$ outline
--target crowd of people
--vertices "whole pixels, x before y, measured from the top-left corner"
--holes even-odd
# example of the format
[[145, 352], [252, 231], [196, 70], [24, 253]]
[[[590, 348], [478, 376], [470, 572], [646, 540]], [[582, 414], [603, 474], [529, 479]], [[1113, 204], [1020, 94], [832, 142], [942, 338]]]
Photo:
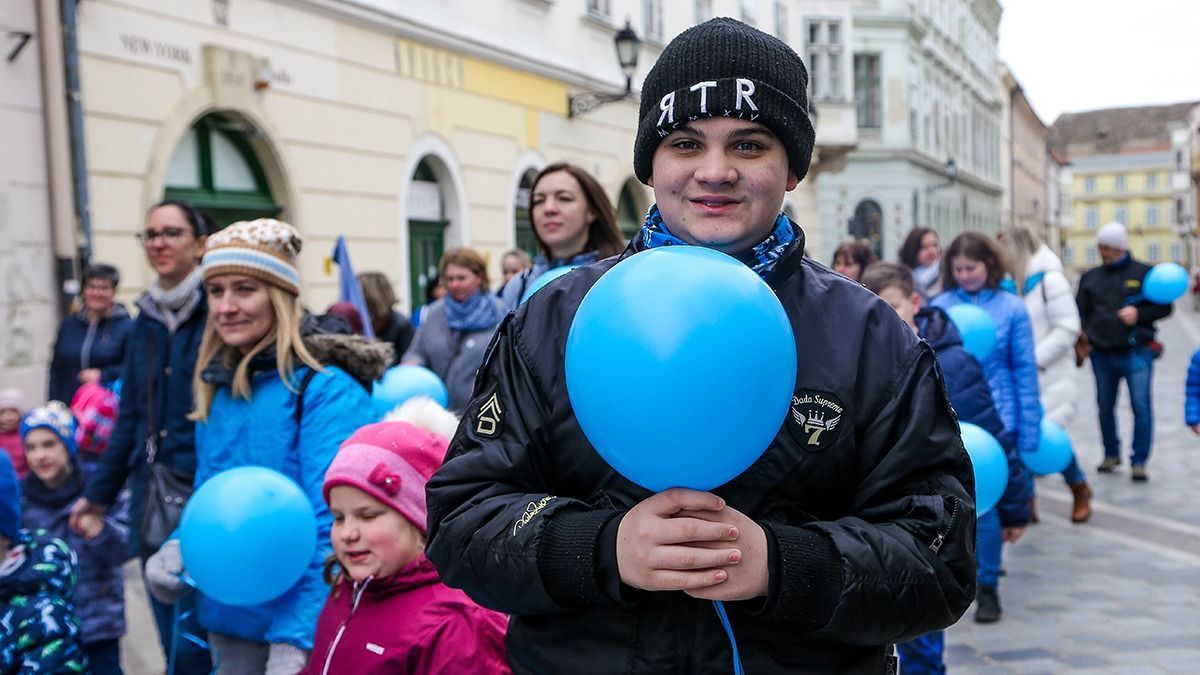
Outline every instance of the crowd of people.
[[[1029, 228], [960, 233], [943, 252], [936, 231], [915, 227], [891, 263], [863, 242], [843, 243], [827, 268], [806, 254], [804, 230], [781, 213], [784, 195], [805, 178], [813, 150], [804, 63], [785, 43], [732, 19], [713, 19], [683, 32], [668, 44], [642, 84], [633, 169], [656, 197], [641, 230], [628, 243], [617, 228], [613, 204], [592, 174], [568, 161], [547, 165], [531, 184], [529, 213], [538, 255], [509, 250], [498, 261], [504, 280], [493, 288], [487, 257], [467, 247], [448, 249], [410, 317], [398, 310], [393, 284], [383, 272], [358, 275], [365, 309], [347, 301], [315, 314], [305, 307], [298, 268], [302, 237], [289, 223], [267, 218], [217, 227], [199, 208], [173, 199], [152, 206], [138, 235], [155, 278], [127, 311], [116, 299], [119, 270], [99, 263], [83, 270], [79, 310], [62, 321], [54, 347], [45, 404], [31, 405], [18, 389], [0, 394], [0, 672], [121, 672], [119, 641], [125, 630], [124, 563], [138, 557], [165, 659], [172, 673], [306, 673], [699, 672], [725, 663], [754, 672], [891, 672], [944, 673], [942, 632], [975, 603], [978, 623], [999, 622], [1002, 545], [1015, 542], [1037, 517], [1034, 483], [1019, 454], [1036, 450], [1043, 418], [1066, 426], [1078, 412], [1077, 368], [1088, 358], [1095, 374], [1107, 473], [1123, 464], [1113, 411], [1120, 379], [1128, 380], [1135, 417], [1130, 477], [1145, 483], [1152, 436], [1150, 384], [1157, 347], [1154, 324], [1171, 312], [1139, 295], [1148, 267], [1130, 257], [1125, 229], [1114, 222], [1097, 233], [1103, 265], [1085, 274], [1075, 295], [1054, 252]], [[575, 310], [602, 274], [630, 255], [665, 246], [703, 246], [735, 256], [775, 292], [794, 329], [799, 364], [790, 414], [760, 459], [748, 471], [712, 491], [673, 489], [654, 494], [621, 475], [594, 451], [574, 414], [564, 383], [564, 348]], [[176, 526], [189, 494], [223, 471], [247, 465], [272, 468], [300, 485], [317, 518], [318, 543], [300, 580], [274, 600], [248, 606], [225, 604], [190, 586]], [[960, 438], [958, 420], [979, 425], [1000, 442], [1008, 462], [1009, 480], [998, 505], [977, 516], [971, 465]], [[415, 398], [378, 420], [371, 385], [396, 364], [428, 367], [446, 384], [447, 405]], [[968, 354], [949, 312], [962, 303], [981, 308], [995, 324], [995, 346], [985, 355]], [[1075, 458], [1061, 474], [1073, 493], [1072, 521], [1088, 521], [1093, 491]], [[1188, 424], [1200, 435], [1199, 351], [1188, 375]], [[562, 267], [574, 269], [537, 294], [539, 278]], [[830, 411], [818, 434], [805, 423]], [[837, 322], [812, 320], [836, 307]]]

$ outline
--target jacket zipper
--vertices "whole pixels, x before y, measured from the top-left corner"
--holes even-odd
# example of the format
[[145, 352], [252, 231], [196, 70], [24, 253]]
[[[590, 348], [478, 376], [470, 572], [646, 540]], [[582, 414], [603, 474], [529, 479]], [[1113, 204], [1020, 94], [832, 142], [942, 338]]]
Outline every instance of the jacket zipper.
[[330, 646], [324, 666], [322, 671], [322, 675], [328, 675], [332, 660], [333, 655], [340, 641], [349, 622], [357, 608], [363, 594], [367, 586], [374, 577], [369, 577], [363, 581], [361, 586], [356, 592], [350, 613], [341, 625]]
[[937, 534], [932, 543], [928, 547], [933, 553], [937, 554], [945, 542], [946, 538], [952, 530], [959, 513], [960, 503], [957, 497], [951, 496], [953, 503], [953, 507], [949, 524], [944, 531]]
[[89, 322], [87, 331], [85, 334], [85, 338], [81, 347], [80, 361], [81, 365], [81, 370], [85, 370], [89, 369], [90, 363], [90, 356], [97, 326], [99, 324], [93, 324]]

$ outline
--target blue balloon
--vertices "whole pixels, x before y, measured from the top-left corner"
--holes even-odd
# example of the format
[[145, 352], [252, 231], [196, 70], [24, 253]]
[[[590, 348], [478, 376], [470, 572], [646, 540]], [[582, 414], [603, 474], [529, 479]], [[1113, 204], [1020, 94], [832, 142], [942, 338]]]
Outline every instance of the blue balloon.
[[1189, 283], [1188, 274], [1184, 267], [1174, 262], [1164, 262], [1156, 265], [1148, 272], [1143, 281], [1142, 294], [1149, 301], [1158, 304], [1169, 305], [1182, 296], [1187, 290]]
[[976, 512], [981, 515], [992, 509], [999, 501], [1007, 486], [1009, 471], [1006, 455], [999, 442], [985, 430], [975, 424], [960, 423], [962, 441], [971, 459], [975, 478]]
[[731, 480], [753, 464], [771, 442], [787, 416], [795, 386], [796, 346], [789, 318], [772, 290], [749, 267], [722, 253], [702, 247], [680, 246], [648, 250], [623, 260], [602, 276], [583, 298], [569, 332], [565, 352], [566, 386], [576, 416], [590, 443], [614, 469], [632, 481], [654, 492], [677, 486], [708, 491]]
[[576, 268], [576, 266], [560, 266], [549, 270], [543, 273], [528, 285], [521, 298], [518, 304], [523, 304], [538, 291], [552, 281], [567, 274]]
[[425, 367], [414, 365], [397, 365], [388, 369], [381, 380], [375, 382], [372, 389], [372, 396], [380, 413], [385, 413], [415, 396], [427, 396], [445, 408], [448, 404], [448, 390], [438, 375]]
[[300, 487], [289, 478], [273, 470], [256, 466], [246, 466], [224, 471], [210, 478], [195, 491], [187, 503], [180, 521], [179, 538], [185, 569], [202, 593], [224, 604], [240, 606], [259, 605], [283, 595], [299, 581], [312, 561], [317, 545], [317, 523], [312, 505]]
[[1038, 475], [1048, 475], [1062, 472], [1068, 467], [1074, 457], [1070, 438], [1066, 430], [1060, 425], [1043, 417], [1041, 422], [1038, 446], [1034, 452], [1021, 452], [1020, 457], [1024, 465], [1031, 471]]
[[996, 338], [996, 325], [991, 316], [983, 309], [977, 306], [963, 303], [950, 307], [946, 311], [957, 328], [962, 338], [964, 349], [978, 360], [981, 361], [991, 353], [995, 346]]

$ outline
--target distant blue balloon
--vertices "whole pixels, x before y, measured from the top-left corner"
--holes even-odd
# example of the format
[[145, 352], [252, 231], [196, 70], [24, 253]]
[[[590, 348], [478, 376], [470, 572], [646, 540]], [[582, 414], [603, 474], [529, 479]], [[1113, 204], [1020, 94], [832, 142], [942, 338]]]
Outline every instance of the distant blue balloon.
[[1009, 472], [1007, 458], [1001, 445], [991, 434], [975, 424], [960, 423], [962, 441], [971, 459], [975, 477], [976, 501], [976, 513], [982, 515], [996, 506], [1007, 487]]
[[1044, 418], [1041, 423], [1038, 446], [1034, 452], [1021, 452], [1020, 457], [1023, 464], [1031, 471], [1039, 475], [1048, 475], [1063, 472], [1069, 465], [1074, 456], [1069, 435], [1061, 425]]
[[567, 339], [565, 355], [567, 393], [581, 427], [596, 451], [619, 473], [653, 492], [677, 486], [708, 491], [731, 480], [753, 464], [774, 438], [788, 414], [795, 383], [796, 347], [789, 319], [772, 290], [752, 270], [729, 256], [704, 247], [680, 246], [654, 249], [629, 257], [604, 274], [581, 301]]
[[1148, 272], [1143, 281], [1142, 294], [1146, 299], [1153, 303], [1167, 305], [1171, 304], [1185, 293], [1189, 284], [1188, 274], [1184, 267], [1174, 262], [1164, 262], [1156, 265]]
[[231, 469], [215, 475], [198, 488], [187, 502], [179, 527], [180, 546], [186, 572], [204, 594], [224, 604], [240, 606], [259, 605], [283, 595], [299, 581], [313, 559], [317, 542], [317, 523], [311, 503], [298, 485], [288, 477], [265, 467], [250, 466]]
[[380, 413], [385, 413], [415, 396], [427, 396], [443, 407], [448, 406], [448, 390], [438, 375], [425, 367], [414, 365], [398, 365], [389, 368], [381, 380], [375, 382], [372, 389], [372, 396]]
[[522, 295], [519, 304], [523, 304], [538, 291], [552, 281], [567, 274], [576, 268], [576, 266], [560, 266], [546, 271], [530, 283]]
[[994, 321], [984, 309], [974, 305], [962, 303], [951, 307], [946, 310], [961, 335], [964, 349], [977, 359], [981, 361], [991, 353], [995, 346], [996, 338], [996, 326]]

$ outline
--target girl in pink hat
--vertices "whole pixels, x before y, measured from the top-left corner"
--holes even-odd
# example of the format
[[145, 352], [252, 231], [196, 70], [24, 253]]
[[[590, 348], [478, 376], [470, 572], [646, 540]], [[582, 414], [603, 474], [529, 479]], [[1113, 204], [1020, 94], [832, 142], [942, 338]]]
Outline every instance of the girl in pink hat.
[[417, 399], [406, 404], [383, 422], [362, 427], [343, 443], [326, 474], [322, 490], [334, 519], [332, 538], [334, 553], [326, 567], [326, 580], [334, 587], [320, 615], [306, 674], [345, 673], [395, 673], [426, 674], [509, 673], [504, 648], [507, 617], [474, 604], [462, 591], [445, 586], [424, 553], [426, 526], [425, 483], [442, 461], [458, 420], [429, 399]]

